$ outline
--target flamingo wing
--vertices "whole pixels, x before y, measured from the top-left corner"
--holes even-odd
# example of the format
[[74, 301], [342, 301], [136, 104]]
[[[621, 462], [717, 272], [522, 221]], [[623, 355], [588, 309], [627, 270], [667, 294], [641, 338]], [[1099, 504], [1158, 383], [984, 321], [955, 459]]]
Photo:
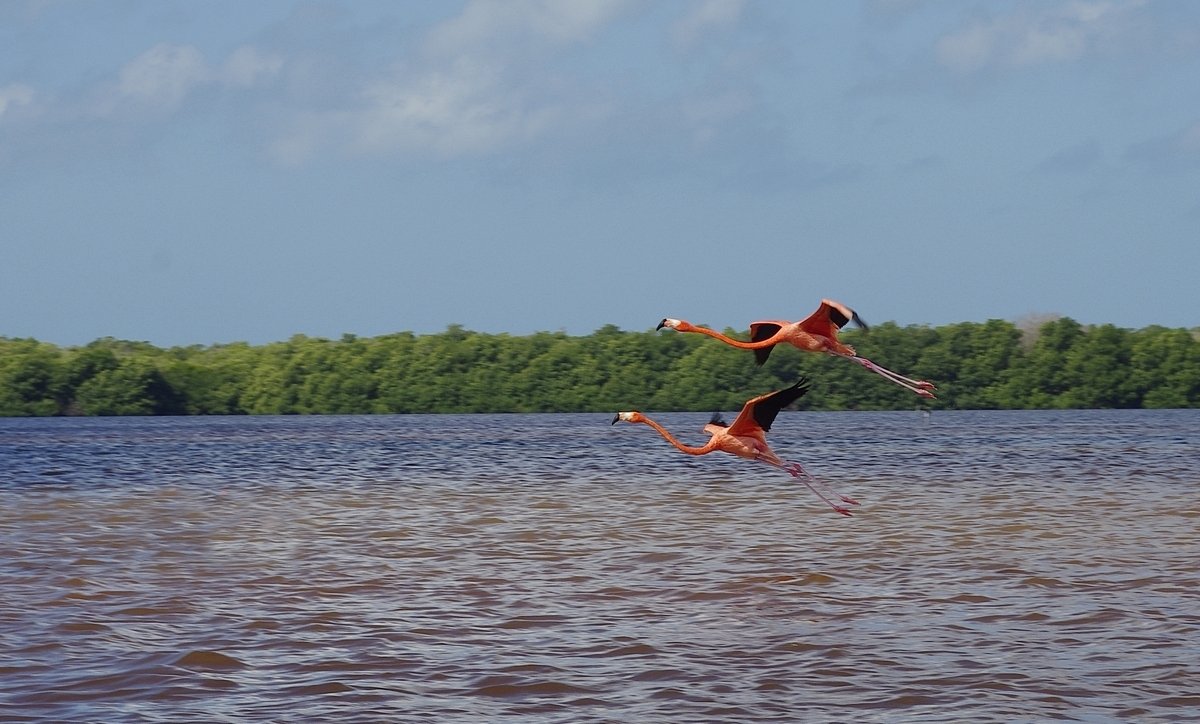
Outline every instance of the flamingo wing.
[[799, 324], [800, 328], [811, 334], [823, 336], [832, 339], [836, 339], [838, 331], [850, 322], [864, 329], [868, 328], [855, 311], [840, 303], [829, 299], [823, 299], [817, 310]]
[[[772, 338], [788, 323], [781, 321], [757, 321], [750, 324], [750, 334], [752, 342], [760, 342]], [[760, 366], [765, 363], [775, 345], [773, 345], [753, 350], [756, 360], [756, 364]]]
[[728, 430], [729, 434], [736, 436], [768, 432], [780, 410], [806, 394], [810, 386], [809, 378], [801, 377], [795, 384], [789, 387], [751, 399], [743, 407], [738, 416]]

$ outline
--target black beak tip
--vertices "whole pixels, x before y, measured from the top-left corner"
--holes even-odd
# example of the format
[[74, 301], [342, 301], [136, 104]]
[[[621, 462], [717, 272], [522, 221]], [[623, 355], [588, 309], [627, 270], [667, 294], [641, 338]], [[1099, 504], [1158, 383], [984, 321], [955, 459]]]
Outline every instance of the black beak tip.
[[662, 329], [665, 325], [667, 321], [665, 317], [663, 320], [659, 322], [655, 329], [657, 331]]
[[619, 413], [615, 414], [610, 424], [611, 425], [615, 425], [616, 422], [619, 421]]

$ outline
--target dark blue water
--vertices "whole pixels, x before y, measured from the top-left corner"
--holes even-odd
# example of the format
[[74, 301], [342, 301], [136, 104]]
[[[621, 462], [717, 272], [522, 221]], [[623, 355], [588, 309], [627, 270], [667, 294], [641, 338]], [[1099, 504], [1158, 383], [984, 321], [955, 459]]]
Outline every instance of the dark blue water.
[[[718, 454], [695, 458], [679, 454], [647, 427], [609, 424], [612, 415], [528, 415], [0, 420], [0, 719], [23, 721], [680, 721], [1183, 721], [1200, 711], [1200, 434], [1200, 411], [1072, 411], [1068, 412], [782, 413], [769, 436], [776, 451], [863, 503], [852, 518], [837, 516], [789, 476], [765, 465]], [[691, 445], [703, 443], [704, 414], [664, 414], [656, 418]]]

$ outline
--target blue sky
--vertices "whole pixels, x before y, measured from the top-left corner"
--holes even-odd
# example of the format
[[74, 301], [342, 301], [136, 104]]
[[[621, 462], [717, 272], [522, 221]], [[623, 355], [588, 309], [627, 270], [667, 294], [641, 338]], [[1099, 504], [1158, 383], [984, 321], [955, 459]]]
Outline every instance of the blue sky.
[[606, 324], [646, 331], [665, 316], [743, 330], [755, 319], [800, 319], [824, 297], [841, 300], [872, 323], [929, 324], [1065, 315], [1091, 325], [1200, 327], [1200, 3], [1159, 0], [797, 2], [565, 0], [487, 2], [0, 0], [0, 335], [76, 345], [107, 336], [171, 345], [277, 341], [290, 337], [442, 332], [450, 323], [485, 332], [587, 334]]

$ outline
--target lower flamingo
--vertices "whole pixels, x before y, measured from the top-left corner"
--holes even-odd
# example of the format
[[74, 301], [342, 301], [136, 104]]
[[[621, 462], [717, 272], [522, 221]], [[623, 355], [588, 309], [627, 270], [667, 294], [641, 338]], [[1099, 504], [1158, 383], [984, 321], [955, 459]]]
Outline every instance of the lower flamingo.
[[804, 395], [809, 390], [809, 381], [803, 377], [792, 386], [756, 397], [746, 402], [734, 422], [728, 426], [717, 412], [703, 430], [711, 436], [706, 445], [695, 447], [683, 444], [658, 423], [638, 411], [618, 412], [614, 417], [611, 424], [621, 421], [645, 424], [651, 427], [676, 448], [689, 455], [702, 455], [715, 451], [722, 451], [741, 457], [764, 462], [779, 468], [801, 481], [836, 512], [849, 516], [852, 512], [839, 502], [858, 506], [858, 501], [835, 492], [824, 483], [813, 476], [799, 464], [782, 460], [767, 444], [765, 437], [780, 410]]
[[754, 350], [757, 364], [763, 365], [776, 344], [787, 343], [805, 351], [822, 352], [846, 358], [883, 377], [925, 398], [936, 398], [932, 391], [937, 388], [932, 382], [911, 379], [880, 366], [865, 358], [858, 356], [853, 347], [841, 343], [837, 337], [838, 331], [851, 321], [863, 329], [868, 328], [855, 311], [836, 301], [823, 299], [818, 309], [807, 318], [798, 322], [776, 321], [755, 321], [750, 326], [751, 341], [747, 342], [731, 338], [714, 330], [677, 319], [664, 318], [655, 329], [669, 328], [681, 332], [694, 332], [708, 335], [736, 348]]

